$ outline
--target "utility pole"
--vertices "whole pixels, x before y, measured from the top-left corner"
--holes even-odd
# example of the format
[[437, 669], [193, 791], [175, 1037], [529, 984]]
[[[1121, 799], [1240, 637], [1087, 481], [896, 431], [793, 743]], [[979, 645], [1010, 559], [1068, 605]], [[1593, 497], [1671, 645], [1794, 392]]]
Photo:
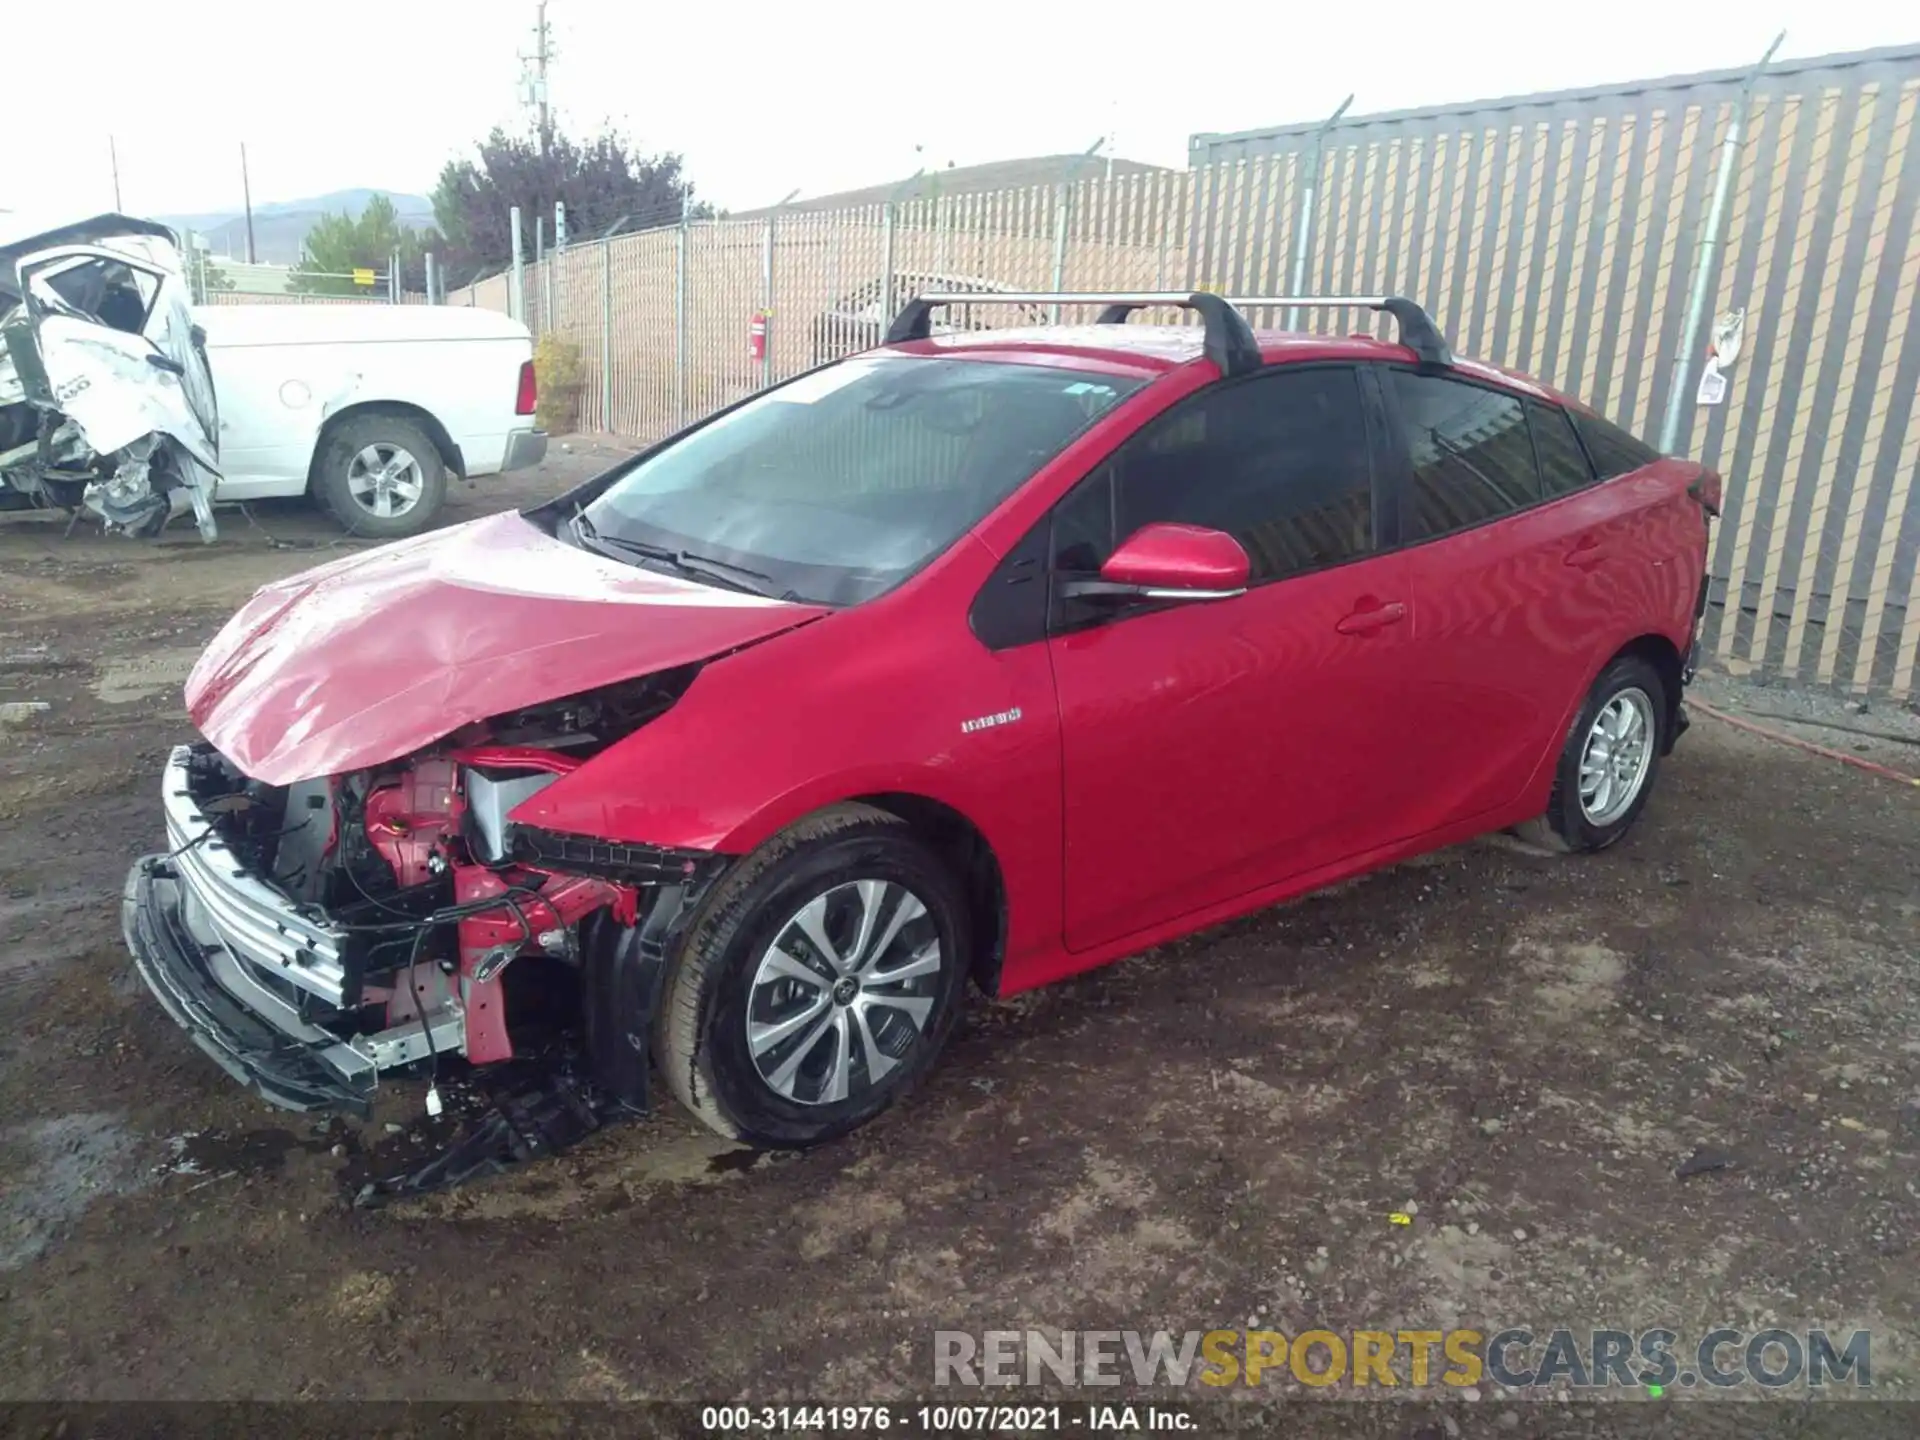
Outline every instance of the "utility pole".
[[547, 70], [549, 55], [549, 32], [546, 20], [546, 0], [538, 0], [536, 7], [536, 79], [540, 147], [543, 154], [547, 150], [550, 125], [550, 117], [547, 84]]
[[251, 207], [250, 191], [245, 142], [240, 142], [240, 148], [247, 241], [247, 264], [256, 264], [256, 256], [253, 214]]
[[546, 20], [547, 0], [536, 0], [535, 47], [532, 56], [522, 56], [523, 66], [530, 67], [525, 74], [523, 84], [524, 103], [535, 109], [538, 145], [542, 155], [548, 150], [550, 130], [550, 111], [548, 93], [548, 65], [553, 56], [549, 27]]
[[114, 139], [110, 134], [109, 139], [110, 163], [112, 175], [114, 198], [114, 207], [116, 214], [123, 210], [117, 164], [117, 149]]

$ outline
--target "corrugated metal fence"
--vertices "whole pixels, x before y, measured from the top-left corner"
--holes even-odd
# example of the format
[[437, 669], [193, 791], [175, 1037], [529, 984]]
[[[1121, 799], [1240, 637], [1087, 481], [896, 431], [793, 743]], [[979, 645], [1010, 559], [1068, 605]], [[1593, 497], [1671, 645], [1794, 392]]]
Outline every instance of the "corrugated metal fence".
[[[1912, 324], [1920, 272], [1915, 200], [1920, 199], [1920, 46], [1776, 64], [1753, 92], [1712, 311], [1745, 311], [1744, 337], [1725, 404], [1688, 409], [1680, 447], [1722, 470], [1728, 493], [1715, 547], [1708, 645], [1731, 668], [1913, 698], [1919, 649], [1920, 324]], [[1284, 290], [1316, 125], [1194, 139], [1193, 170], [873, 207], [671, 227], [569, 250], [527, 270], [524, 293], [535, 330], [559, 329], [580, 344], [587, 362], [582, 425], [653, 437], [767, 382], [876, 341], [888, 314], [916, 289], [1205, 288], [1241, 293]], [[1719, 147], [1740, 97], [1740, 71], [1347, 120], [1324, 137], [1308, 271], [1312, 290], [1407, 293], [1429, 307], [1460, 351], [1518, 368], [1581, 397], [1643, 435], [1658, 430]], [[508, 280], [498, 276], [448, 299], [508, 309]], [[748, 359], [748, 322], [762, 310], [773, 316], [766, 364]], [[1365, 313], [1309, 312], [1312, 326], [1343, 330], [1372, 321]]]

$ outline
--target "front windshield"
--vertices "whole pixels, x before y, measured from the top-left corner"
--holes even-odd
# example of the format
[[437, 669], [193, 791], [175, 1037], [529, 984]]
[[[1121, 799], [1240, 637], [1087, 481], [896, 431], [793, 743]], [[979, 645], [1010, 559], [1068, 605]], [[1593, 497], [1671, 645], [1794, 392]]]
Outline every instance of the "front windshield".
[[576, 538], [639, 563], [668, 565], [761, 593], [832, 605], [853, 605], [888, 590], [943, 551], [1140, 381], [1110, 375], [1020, 363], [878, 356], [844, 361], [770, 391], [638, 463], [585, 508]]

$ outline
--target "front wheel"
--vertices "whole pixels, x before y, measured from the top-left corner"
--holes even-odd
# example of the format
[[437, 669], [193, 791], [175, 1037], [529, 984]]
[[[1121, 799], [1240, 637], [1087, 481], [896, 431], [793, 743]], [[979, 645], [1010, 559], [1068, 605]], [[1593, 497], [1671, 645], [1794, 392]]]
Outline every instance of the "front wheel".
[[895, 815], [851, 803], [822, 812], [777, 835], [724, 879], [696, 917], [669, 977], [655, 1035], [656, 1051], [675, 1094], [706, 1124], [722, 1134], [767, 1146], [802, 1147], [837, 1137], [869, 1121], [910, 1090], [934, 1063], [959, 1014], [971, 941], [964, 891], [946, 866]]
[[1526, 840], [1562, 851], [1598, 851], [1620, 839], [1636, 820], [1652, 789], [1662, 755], [1670, 710], [1664, 682], [1653, 666], [1639, 656], [1627, 655], [1612, 661], [1595, 683], [1570, 732], [1559, 762], [1547, 813], [1517, 828]]

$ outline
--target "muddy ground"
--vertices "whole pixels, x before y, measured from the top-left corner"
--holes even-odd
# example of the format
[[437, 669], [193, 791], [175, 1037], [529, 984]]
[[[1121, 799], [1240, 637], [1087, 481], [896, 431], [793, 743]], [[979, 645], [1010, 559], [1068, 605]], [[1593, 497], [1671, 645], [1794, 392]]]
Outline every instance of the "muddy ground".
[[[115, 910], [127, 863], [160, 840], [154, 778], [168, 746], [188, 732], [178, 689], [191, 658], [255, 584], [325, 558], [334, 532], [295, 505], [227, 516], [219, 545], [122, 543], [32, 520], [0, 525], [0, 705], [45, 704], [0, 724], [0, 1398], [883, 1397], [927, 1390], [934, 1328], [1413, 1328], [1534, 1326], [1872, 1330], [1875, 1385], [1896, 1397], [1920, 1379], [1920, 1167], [1920, 792], [1700, 720], [1679, 747], [1637, 832], [1610, 853], [1568, 862], [1486, 840], [1394, 869], [1010, 1003], [977, 1003], [941, 1067], [915, 1100], [850, 1140], [795, 1159], [736, 1154], [673, 1107], [518, 1174], [378, 1213], [348, 1209], [338, 1190], [340, 1136], [250, 1100], [194, 1048], [129, 977]], [[609, 453], [580, 441], [539, 473], [458, 495], [450, 521], [549, 493]], [[419, 1103], [419, 1086], [401, 1086], [368, 1134]], [[1889, 742], [1885, 759], [1920, 769], [1920, 751]], [[1696, 1152], [1718, 1168], [1675, 1176]]]

